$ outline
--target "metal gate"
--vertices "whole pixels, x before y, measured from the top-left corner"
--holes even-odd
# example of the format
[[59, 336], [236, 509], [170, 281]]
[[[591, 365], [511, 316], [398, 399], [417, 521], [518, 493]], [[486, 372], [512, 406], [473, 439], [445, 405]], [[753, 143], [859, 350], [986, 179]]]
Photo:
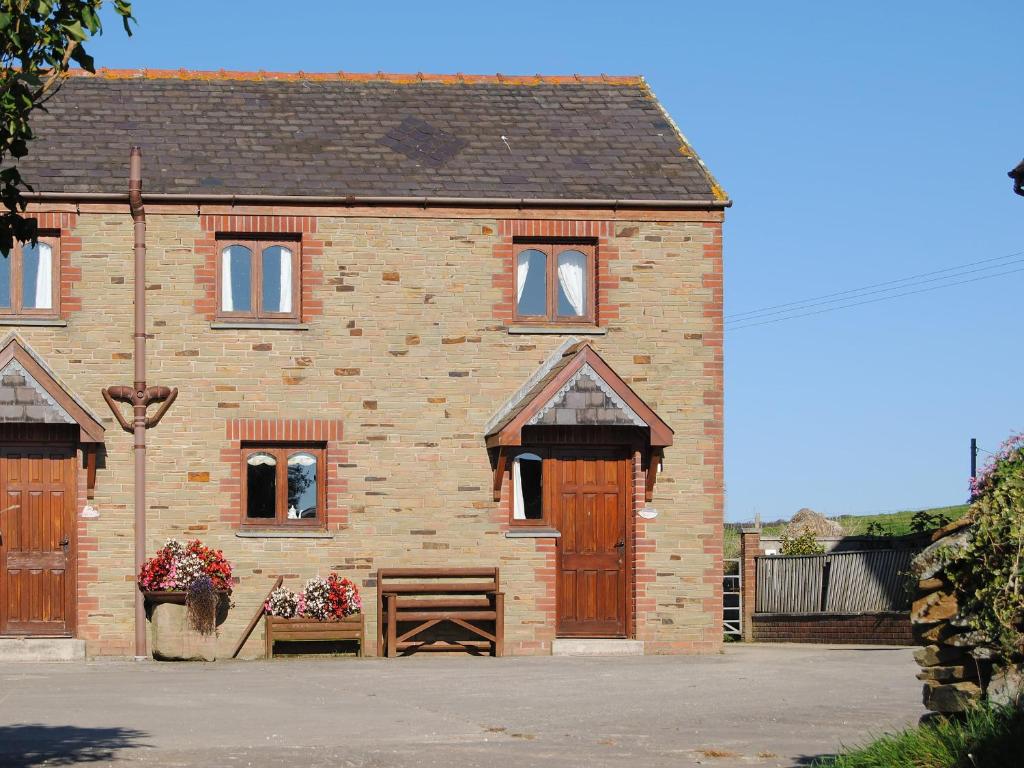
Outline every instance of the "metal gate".
[[[743, 606], [742, 601], [742, 564], [740, 558], [724, 558], [723, 563], [723, 634], [742, 637]], [[731, 573], [732, 569], [731, 565], [735, 565], [735, 573]]]

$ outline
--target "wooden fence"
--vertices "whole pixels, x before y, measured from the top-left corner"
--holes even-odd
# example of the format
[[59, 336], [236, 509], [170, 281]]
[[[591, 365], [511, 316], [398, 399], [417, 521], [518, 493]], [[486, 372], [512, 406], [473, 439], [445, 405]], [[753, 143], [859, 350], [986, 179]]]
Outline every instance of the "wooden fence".
[[891, 549], [846, 552], [818, 555], [796, 556], [761, 556], [756, 559], [757, 584], [755, 609], [757, 613], [871, 613], [909, 610], [910, 598], [908, 570], [915, 551]]

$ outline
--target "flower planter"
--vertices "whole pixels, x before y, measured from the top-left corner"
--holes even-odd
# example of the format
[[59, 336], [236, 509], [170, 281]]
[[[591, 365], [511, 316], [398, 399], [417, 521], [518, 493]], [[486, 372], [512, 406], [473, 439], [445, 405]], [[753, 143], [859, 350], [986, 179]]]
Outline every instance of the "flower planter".
[[[217, 634], [203, 635], [190, 626], [186, 604], [186, 591], [144, 591], [147, 616], [150, 622], [150, 646], [153, 659], [168, 661], [216, 661]], [[221, 625], [226, 619], [230, 602], [227, 592], [218, 592], [217, 626]]]
[[265, 615], [266, 658], [273, 658], [273, 644], [280, 641], [295, 642], [331, 642], [351, 640], [358, 642], [358, 656], [363, 656], [365, 641], [365, 615], [360, 612], [338, 620], [323, 621], [306, 618], [286, 618], [270, 615]]

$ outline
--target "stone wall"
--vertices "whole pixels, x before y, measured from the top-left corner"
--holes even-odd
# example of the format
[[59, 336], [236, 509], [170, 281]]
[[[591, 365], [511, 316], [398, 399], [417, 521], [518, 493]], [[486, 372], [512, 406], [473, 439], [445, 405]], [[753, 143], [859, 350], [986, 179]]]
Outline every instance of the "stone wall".
[[985, 634], [971, 628], [969, 621], [961, 614], [955, 590], [943, 572], [944, 555], [966, 545], [970, 541], [972, 519], [966, 517], [942, 528], [933, 535], [931, 544], [914, 560], [914, 573], [919, 579], [916, 596], [911, 613], [915, 639], [922, 647], [915, 652], [915, 659], [921, 668], [918, 678], [924, 682], [923, 703], [930, 710], [941, 713], [959, 713], [985, 698], [999, 704], [1015, 702], [1024, 707], [1024, 673], [1017, 667], [997, 666], [996, 655]]
[[[374, 570], [382, 566], [498, 565], [507, 596], [506, 647], [513, 653], [548, 653], [553, 636], [554, 578], [552, 539], [506, 539], [509, 482], [499, 503], [491, 499], [492, 476], [481, 430], [494, 411], [566, 337], [560, 334], [514, 334], [493, 311], [503, 300], [505, 264], [495, 257], [509, 213], [267, 210], [314, 220], [303, 234], [303, 257], [313, 278], [304, 288], [306, 330], [216, 328], [209, 318], [209, 257], [203, 249], [221, 211], [149, 206], [148, 218], [149, 383], [180, 387], [179, 398], [158, 429], [149, 433], [148, 543], [151, 553], [168, 537], [197, 537], [224, 551], [236, 568], [235, 606], [221, 632], [219, 655], [228, 653], [278, 573], [295, 589], [308, 577], [334, 570], [355, 580], [364, 594], [370, 643], [376, 634]], [[720, 215], [708, 213], [632, 215], [581, 213], [578, 218], [599, 220], [616, 258], [597, 263], [606, 300], [616, 310], [592, 339], [599, 353], [676, 432], [654, 492], [659, 518], [637, 525], [636, 633], [650, 652], [713, 651], [721, 644], [722, 403]], [[127, 208], [82, 206], [74, 225], [74, 295], [82, 304], [66, 314], [67, 327], [23, 327], [16, 330], [97, 414], [109, 415], [99, 389], [132, 381], [132, 230]], [[330, 456], [337, 483], [325, 538], [251, 537], [238, 529], [237, 468], [230, 425], [326, 420], [339, 423], [336, 451]], [[132, 636], [132, 439], [106, 417], [106, 451], [98, 473], [95, 503], [101, 517], [81, 521], [79, 631], [93, 654], [128, 654]], [[263, 652], [259, 629], [242, 652], [245, 657]]]

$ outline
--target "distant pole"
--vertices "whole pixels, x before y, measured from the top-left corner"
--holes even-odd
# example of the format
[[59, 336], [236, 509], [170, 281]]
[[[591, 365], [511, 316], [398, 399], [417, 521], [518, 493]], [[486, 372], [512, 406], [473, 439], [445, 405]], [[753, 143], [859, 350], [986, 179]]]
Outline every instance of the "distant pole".
[[976, 438], [971, 438], [970, 443], [970, 475], [972, 483], [976, 480], [977, 474], [977, 464], [978, 450]]

